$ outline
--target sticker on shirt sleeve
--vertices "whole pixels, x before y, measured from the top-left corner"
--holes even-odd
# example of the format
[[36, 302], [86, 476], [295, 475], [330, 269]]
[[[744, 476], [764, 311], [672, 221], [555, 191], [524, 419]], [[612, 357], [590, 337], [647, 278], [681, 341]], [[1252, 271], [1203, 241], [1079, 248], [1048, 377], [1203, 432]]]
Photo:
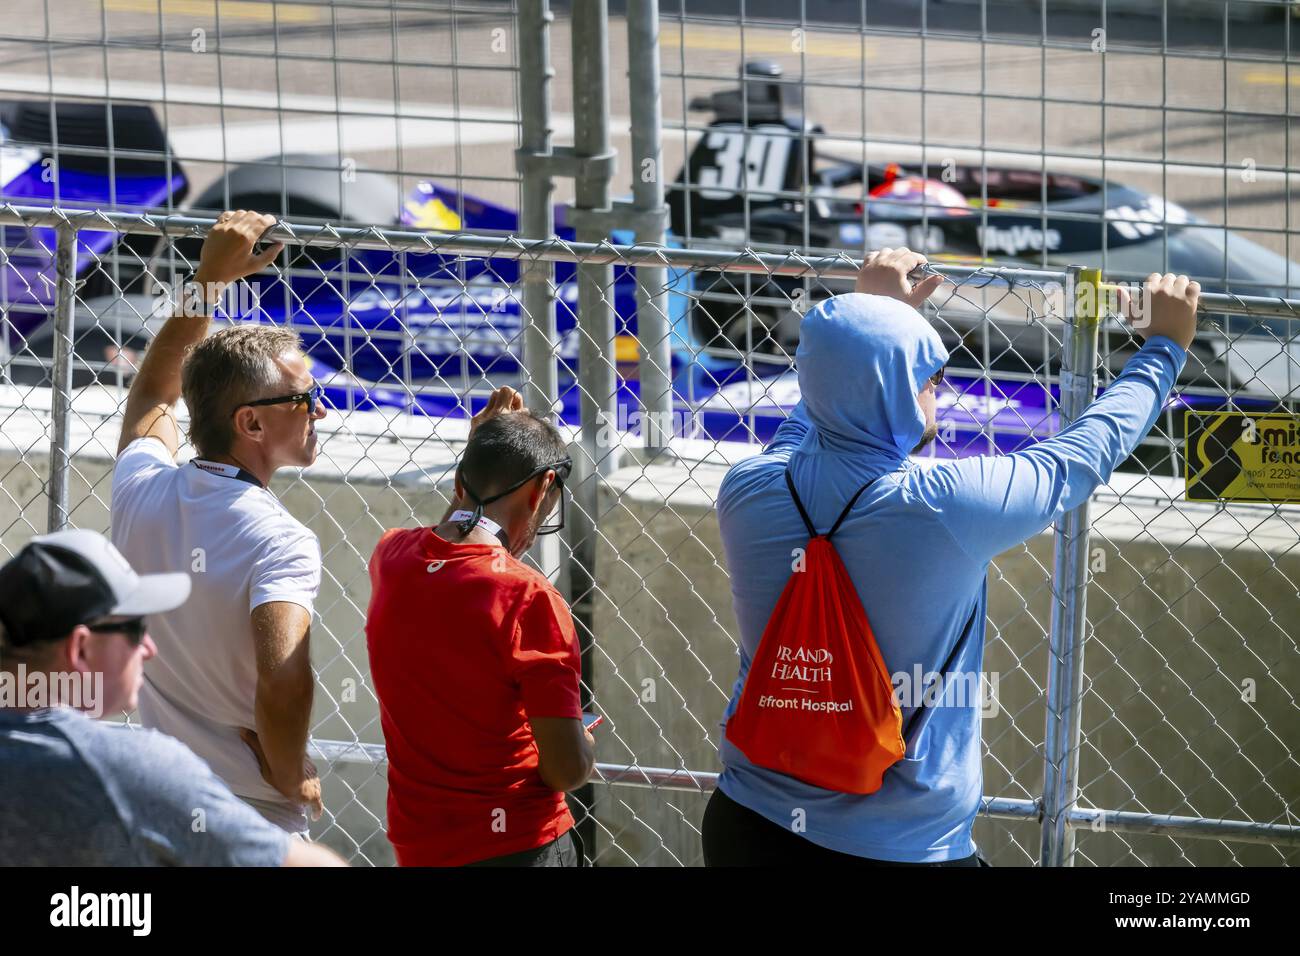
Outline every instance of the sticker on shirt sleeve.
[[1250, 414], [1238, 412], [1202, 413], [1187, 411], [1185, 415], [1186, 430], [1185, 449], [1186, 500], [1210, 501], [1300, 502], [1300, 416], [1281, 414]]

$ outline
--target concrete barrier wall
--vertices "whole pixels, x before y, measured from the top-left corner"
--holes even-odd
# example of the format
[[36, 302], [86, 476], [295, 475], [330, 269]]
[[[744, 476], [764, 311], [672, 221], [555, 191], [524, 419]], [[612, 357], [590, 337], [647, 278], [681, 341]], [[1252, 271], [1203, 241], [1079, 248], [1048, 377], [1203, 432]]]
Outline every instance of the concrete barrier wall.
[[[1083, 806], [1286, 823], [1300, 785], [1300, 725], [1294, 691], [1300, 675], [1296, 638], [1300, 616], [1300, 520], [1295, 509], [1233, 509], [1171, 501], [1169, 482], [1116, 478], [1114, 494], [1095, 498], [1094, 582], [1090, 588], [1081, 780]], [[613, 475], [601, 494], [595, 693], [608, 722], [598, 733], [600, 762], [717, 771], [718, 722], [737, 672], [737, 635], [713, 504], [725, 464], [627, 467]], [[464, 437], [463, 424], [449, 428], [353, 412], [347, 428], [326, 434], [320, 463], [302, 475], [279, 477], [272, 487], [320, 538], [326, 568], [313, 633], [313, 660], [319, 672], [314, 738], [383, 743], [362, 632], [369, 591], [366, 562], [383, 529], [436, 521], [447, 503], [440, 491]], [[1033, 800], [1042, 788], [1042, 746], [1052, 539], [1046, 533], [999, 558], [991, 572], [985, 672], [996, 677], [997, 707], [984, 722], [986, 795]], [[597, 854], [600, 864], [697, 864], [704, 796], [619, 786], [596, 786]], [[11, 552], [46, 527], [49, 422], [29, 396], [0, 396], [0, 546]], [[393, 862], [383, 831], [386, 791], [383, 767], [339, 765], [324, 778], [328, 814], [312, 831], [323, 841], [360, 861]], [[1268, 846], [1086, 832], [1078, 840], [1083, 860], [1099, 864], [1274, 864], [1297, 859]], [[115, 397], [78, 398], [71, 518], [75, 526], [107, 530]], [[1024, 865], [1037, 858], [1038, 825], [980, 820], [976, 839], [995, 864]]]

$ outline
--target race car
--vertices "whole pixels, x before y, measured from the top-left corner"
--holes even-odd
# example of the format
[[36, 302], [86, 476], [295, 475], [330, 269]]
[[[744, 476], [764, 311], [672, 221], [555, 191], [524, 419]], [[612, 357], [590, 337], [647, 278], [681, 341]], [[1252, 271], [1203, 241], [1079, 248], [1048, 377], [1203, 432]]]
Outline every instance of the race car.
[[[229, 320], [287, 323], [299, 331], [330, 403], [337, 409], [395, 407], [423, 416], [467, 416], [478, 409], [492, 387], [520, 381], [519, 268], [512, 260], [295, 247], [279, 276], [257, 276], [260, 296], [234, 304]], [[406, 195], [388, 177], [359, 171], [344, 177], [339, 158], [289, 154], [237, 167], [189, 202], [189, 185], [150, 107], [60, 103], [53, 121], [46, 101], [0, 104], [0, 201], [17, 205], [152, 211], [183, 206], [202, 215], [228, 208], [256, 208], [295, 221], [360, 222], [440, 231], [511, 234], [519, 225], [516, 212], [426, 180]], [[851, 248], [897, 243], [898, 229], [921, 250], [958, 249], [963, 236], [1006, 246], [1021, 241], [978, 229], [969, 178], [934, 184], [901, 167], [892, 170], [803, 162], [809, 138], [799, 131], [800, 149], [786, 149], [774, 195], [721, 196], [735, 181], [734, 151], [752, 141], [724, 107], [693, 152], [671, 195], [674, 233], [695, 243], [703, 233], [736, 245], [783, 244], [796, 222], [824, 230], [824, 239], [787, 245], [800, 248], [849, 239], [865, 217], [847, 200], [819, 197], [816, 210], [802, 207], [802, 168], [814, 169], [818, 196], [860, 175], [872, 189], [865, 232]], [[750, 331], [744, 345], [735, 338], [735, 320], [719, 318], [736, 281], [714, 273], [668, 270], [676, 429], [680, 436], [747, 442], [766, 441], [798, 400], [792, 341]], [[171, 307], [154, 282], [179, 276], [197, 259], [197, 240], [165, 244], [149, 237], [83, 230], [78, 237], [79, 304], [75, 314], [76, 388], [98, 380], [128, 381], [136, 359]], [[941, 456], [1009, 451], [1058, 429], [1055, 385], [1044, 385], [1049, 355], [1029, 370], [1009, 368], [1002, 352], [982, 364], [970, 349], [954, 348], [954, 361], [939, 399]], [[8, 379], [19, 384], [48, 383], [52, 340], [54, 230], [0, 226]], [[561, 417], [578, 422], [577, 291], [572, 264], [556, 264]], [[638, 409], [636, 302], [634, 270], [617, 268], [613, 287], [620, 410]], [[751, 291], [740, 312], [743, 320], [767, 329], [769, 300], [793, 306], [804, 286], [778, 278]], [[765, 140], [769, 163], [781, 152], [763, 126], [780, 114], [783, 129], [797, 131], [778, 97], [761, 100], [747, 79], [748, 121]], [[1184, 398], [1191, 405], [1221, 406], [1223, 387]], [[737, 235], [736, 203], [749, 204], [748, 238]], [[961, 331], [959, 310], [946, 309], [940, 328]], [[563, 206], [556, 206], [557, 236], [572, 239]], [[642, 416], [630, 410], [616, 424], [638, 433]], [[942, 231], [942, 241], [915, 242], [917, 228]], [[1200, 368], [1226, 362], [1210, 348]], [[746, 175], [775, 183], [765, 165]], [[908, 197], [918, 188], [925, 201], [923, 210]], [[1002, 222], [1020, 238], [1023, 221]], [[737, 90], [710, 105], [740, 101]], [[827, 282], [813, 296], [841, 291]], [[1068, 191], [1069, 182], [1052, 180], [1052, 190]], [[1236, 390], [1239, 408], [1254, 400]], [[1029, 349], [1002, 350], [1023, 360]], [[1045, 231], [1043, 244], [1062, 246]], [[978, 310], [967, 328], [979, 328]]]
[[[1300, 289], [1300, 266], [1248, 239], [1197, 218], [1175, 203], [1116, 182], [1040, 169], [963, 164], [953, 159], [931, 160], [930, 164], [869, 163], [827, 156], [822, 129], [805, 118], [798, 85], [784, 83], [778, 64], [757, 60], [744, 65], [740, 86], [693, 100], [690, 109], [713, 114], [670, 194], [673, 230], [689, 244], [831, 254], [907, 246], [942, 264], [1063, 269], [1072, 265], [1103, 269], [1109, 280], [1139, 280], [1153, 272], [1187, 273], [1210, 291], [1293, 298]], [[799, 313], [792, 305], [803, 282], [784, 278], [749, 285], [739, 297], [736, 279], [724, 276], [698, 291], [694, 333], [716, 350], [750, 351], [782, 360], [797, 348]], [[943, 316], [950, 347], [960, 345], [971, 330], [991, 333], [1000, 370], [1033, 372], [1052, 360], [1058, 348], [1018, 316], [1005, 321], [957, 302]], [[1209, 336], [1197, 348], [1211, 380], [1224, 380], [1227, 369], [1210, 369], [1222, 357]], [[850, 281], [819, 281], [821, 295], [847, 290]], [[1254, 323], [1235, 322], [1223, 328], [1234, 333]], [[1115, 340], [1121, 363], [1127, 343]], [[1288, 338], [1284, 325], [1272, 329]], [[841, 139], [829, 147], [847, 148]]]

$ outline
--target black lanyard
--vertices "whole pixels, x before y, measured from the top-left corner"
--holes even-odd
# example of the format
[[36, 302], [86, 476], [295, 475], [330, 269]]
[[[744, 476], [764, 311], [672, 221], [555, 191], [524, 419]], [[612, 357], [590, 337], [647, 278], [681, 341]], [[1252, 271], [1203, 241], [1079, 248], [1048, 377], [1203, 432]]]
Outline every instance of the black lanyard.
[[194, 458], [191, 463], [201, 470], [207, 473], [243, 481], [261, 488], [265, 486], [257, 477], [241, 467]]
[[[499, 524], [483, 515], [479, 514], [476, 523], [470, 526], [471, 531], [475, 526], [482, 527], [497, 538], [509, 552], [509, 536]], [[457, 510], [450, 516], [449, 521], [458, 524], [463, 536], [469, 532], [464, 530], [464, 525], [475, 518], [475, 512], [464, 510]]]

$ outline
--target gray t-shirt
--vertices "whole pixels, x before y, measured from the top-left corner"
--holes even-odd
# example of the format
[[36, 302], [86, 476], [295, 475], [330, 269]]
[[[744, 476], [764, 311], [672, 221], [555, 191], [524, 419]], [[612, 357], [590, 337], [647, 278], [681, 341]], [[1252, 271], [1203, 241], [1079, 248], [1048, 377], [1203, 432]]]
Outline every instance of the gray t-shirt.
[[160, 733], [96, 721], [66, 707], [29, 711], [0, 710], [0, 866], [29, 865], [91, 866], [196, 865], [280, 866], [286, 857], [290, 837], [241, 801], [185, 745]]

